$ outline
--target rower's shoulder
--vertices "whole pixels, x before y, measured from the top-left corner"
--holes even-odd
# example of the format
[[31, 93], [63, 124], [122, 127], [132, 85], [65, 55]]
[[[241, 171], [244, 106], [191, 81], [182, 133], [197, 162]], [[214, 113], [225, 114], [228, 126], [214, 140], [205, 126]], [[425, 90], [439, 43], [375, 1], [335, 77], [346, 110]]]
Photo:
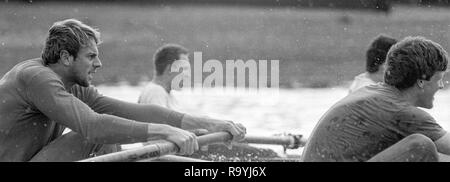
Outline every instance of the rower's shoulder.
[[414, 106], [407, 106], [403, 108], [401, 112], [398, 113], [397, 117], [402, 120], [415, 121], [421, 121], [419, 122], [425, 121], [429, 121], [436, 122], [433, 116], [427, 112], [426, 111]]
[[25, 81], [27, 83], [36, 79], [40, 79], [39, 80], [43, 79], [45, 80], [58, 79], [57, 75], [49, 68], [44, 65], [43, 64], [41, 59], [37, 58], [36, 59], [32, 59], [24, 61], [18, 64], [15, 68], [21, 80]]
[[150, 98], [159, 97], [164, 97], [164, 98], [169, 96], [165, 89], [161, 86], [152, 82], [149, 82], [143, 89], [141, 92], [140, 97]]
[[161, 86], [152, 82], [148, 82], [145, 86], [144, 88], [144, 92], [163, 92], [164, 94], [165, 90], [162, 86]]

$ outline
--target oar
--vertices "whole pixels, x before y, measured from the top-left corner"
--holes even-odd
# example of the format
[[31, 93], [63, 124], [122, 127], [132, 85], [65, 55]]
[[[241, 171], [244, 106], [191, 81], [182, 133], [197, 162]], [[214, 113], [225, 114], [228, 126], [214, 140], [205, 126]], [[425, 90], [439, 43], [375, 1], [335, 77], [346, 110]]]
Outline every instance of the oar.
[[172, 155], [164, 155], [166, 156], [161, 156], [157, 158], [146, 159], [135, 161], [138, 162], [212, 162], [210, 161], [204, 160], [187, 157]]
[[246, 136], [243, 142], [255, 144], [262, 144], [277, 145], [281, 145], [289, 149], [296, 149], [305, 145], [307, 141], [307, 139], [302, 137], [302, 135], [286, 135], [284, 136], [269, 136], [271, 137], [263, 136]]
[[[165, 155], [172, 154], [176, 154], [178, 151], [178, 147], [174, 143], [167, 141], [162, 141], [151, 145], [147, 145], [136, 149], [132, 149], [118, 152], [99, 156], [79, 161], [80, 162], [118, 162], [122, 161], [124, 162], [128, 162], [145, 159], [156, 158]], [[218, 133], [213, 133], [201, 136], [198, 137], [198, 142], [199, 146], [203, 146], [208, 144], [225, 142], [231, 139], [232, 136], [227, 132], [216, 132]]]
[[[281, 145], [285, 148], [294, 149], [304, 146], [306, 142], [306, 138], [302, 138], [302, 135], [293, 135], [289, 134], [284, 136], [273, 136], [269, 137], [265, 136], [246, 136], [244, 140], [238, 142], [243, 143], [262, 144], [275, 145]], [[209, 161], [186, 157], [172, 155], [167, 155], [159, 157], [147, 159], [136, 161], [137, 162], [211, 162]], [[284, 158], [269, 158], [262, 161], [272, 161], [291, 162], [295, 162], [300, 160], [296, 158], [294, 159]], [[151, 143], [157, 143], [162, 141], [156, 141]]]

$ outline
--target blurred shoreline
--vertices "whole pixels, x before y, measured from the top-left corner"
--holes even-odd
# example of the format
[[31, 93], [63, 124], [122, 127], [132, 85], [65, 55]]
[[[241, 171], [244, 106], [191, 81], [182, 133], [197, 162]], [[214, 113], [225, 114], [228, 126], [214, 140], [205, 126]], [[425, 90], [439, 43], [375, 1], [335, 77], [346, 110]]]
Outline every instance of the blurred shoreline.
[[[377, 13], [363, 10], [321, 9], [302, 9], [274, 7], [188, 6], [151, 6], [147, 5], [137, 6], [123, 6], [119, 4], [85, 3], [34, 2], [30, 4], [0, 3], [0, 60], [2, 64], [0, 75], [4, 74], [20, 61], [40, 56], [46, 32], [54, 21], [69, 18], [76, 18], [96, 27], [102, 32], [103, 42], [99, 47], [103, 68], [95, 75], [94, 84], [114, 84], [125, 81], [132, 85], [137, 85], [141, 82], [151, 80], [153, 66], [151, 60], [154, 52], [158, 47], [166, 43], [179, 43], [189, 48], [191, 53], [198, 51], [203, 52], [204, 61], [214, 59], [224, 62], [229, 59], [256, 60], [265, 59], [270, 60], [275, 59], [280, 60], [280, 88], [328, 88], [347, 85], [355, 76], [364, 71], [365, 65], [365, 51], [371, 39], [382, 32], [397, 38], [414, 35], [422, 35], [439, 43], [448, 51], [450, 47], [450, 11], [446, 8], [434, 8], [402, 6], [394, 6], [389, 14]], [[203, 78], [207, 77], [210, 73], [204, 73]]]

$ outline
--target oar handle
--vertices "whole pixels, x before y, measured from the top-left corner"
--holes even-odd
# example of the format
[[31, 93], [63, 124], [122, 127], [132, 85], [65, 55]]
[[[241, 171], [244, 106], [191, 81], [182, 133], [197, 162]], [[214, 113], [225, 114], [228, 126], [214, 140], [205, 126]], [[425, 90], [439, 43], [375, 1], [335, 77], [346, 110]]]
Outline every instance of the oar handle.
[[232, 139], [232, 135], [228, 132], [215, 132], [217, 133], [213, 133], [200, 136], [197, 139], [199, 147], [200, 146], [202, 146], [217, 143], [222, 143], [228, 141]]
[[302, 137], [302, 135], [293, 135], [289, 134], [291, 135], [281, 136], [273, 136], [269, 137], [265, 136], [246, 136], [243, 142], [255, 144], [260, 144], [277, 145], [281, 145], [287, 147], [285, 148], [294, 149], [304, 146], [306, 144], [307, 140], [306, 138]]
[[[157, 142], [151, 145], [147, 145], [136, 149], [132, 149], [103, 155], [79, 161], [80, 162], [116, 162], [123, 161], [125, 162], [130, 161], [134, 161], [143, 159], [156, 158], [164, 155], [171, 154], [176, 154], [179, 150], [175, 143], [167, 141], [162, 140], [161, 142]], [[201, 146], [206, 145], [214, 143], [219, 143], [227, 141], [233, 137], [227, 132], [216, 132], [218, 133], [213, 133], [201, 136], [199, 136], [197, 140], [200, 147]]]
[[161, 156], [155, 159], [155, 158], [150, 159], [146, 159], [135, 161], [138, 162], [212, 162], [210, 161], [204, 160], [187, 157], [180, 156], [174, 155], [164, 155], [166, 156]]

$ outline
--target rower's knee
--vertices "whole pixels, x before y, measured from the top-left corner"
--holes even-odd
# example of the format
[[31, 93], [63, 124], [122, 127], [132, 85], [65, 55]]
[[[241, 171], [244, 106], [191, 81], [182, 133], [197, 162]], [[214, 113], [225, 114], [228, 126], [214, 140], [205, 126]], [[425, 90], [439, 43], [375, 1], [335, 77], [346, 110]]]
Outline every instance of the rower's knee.
[[408, 149], [411, 153], [416, 154], [420, 156], [427, 156], [427, 158], [434, 160], [434, 158], [437, 162], [438, 158], [438, 154], [436, 146], [432, 140], [428, 137], [422, 134], [413, 134], [405, 138], [406, 142], [405, 140]]
[[413, 134], [411, 135], [406, 137], [405, 139], [408, 144], [409, 147], [416, 149], [421, 149], [436, 150], [436, 148], [434, 142], [428, 137], [422, 134]]

